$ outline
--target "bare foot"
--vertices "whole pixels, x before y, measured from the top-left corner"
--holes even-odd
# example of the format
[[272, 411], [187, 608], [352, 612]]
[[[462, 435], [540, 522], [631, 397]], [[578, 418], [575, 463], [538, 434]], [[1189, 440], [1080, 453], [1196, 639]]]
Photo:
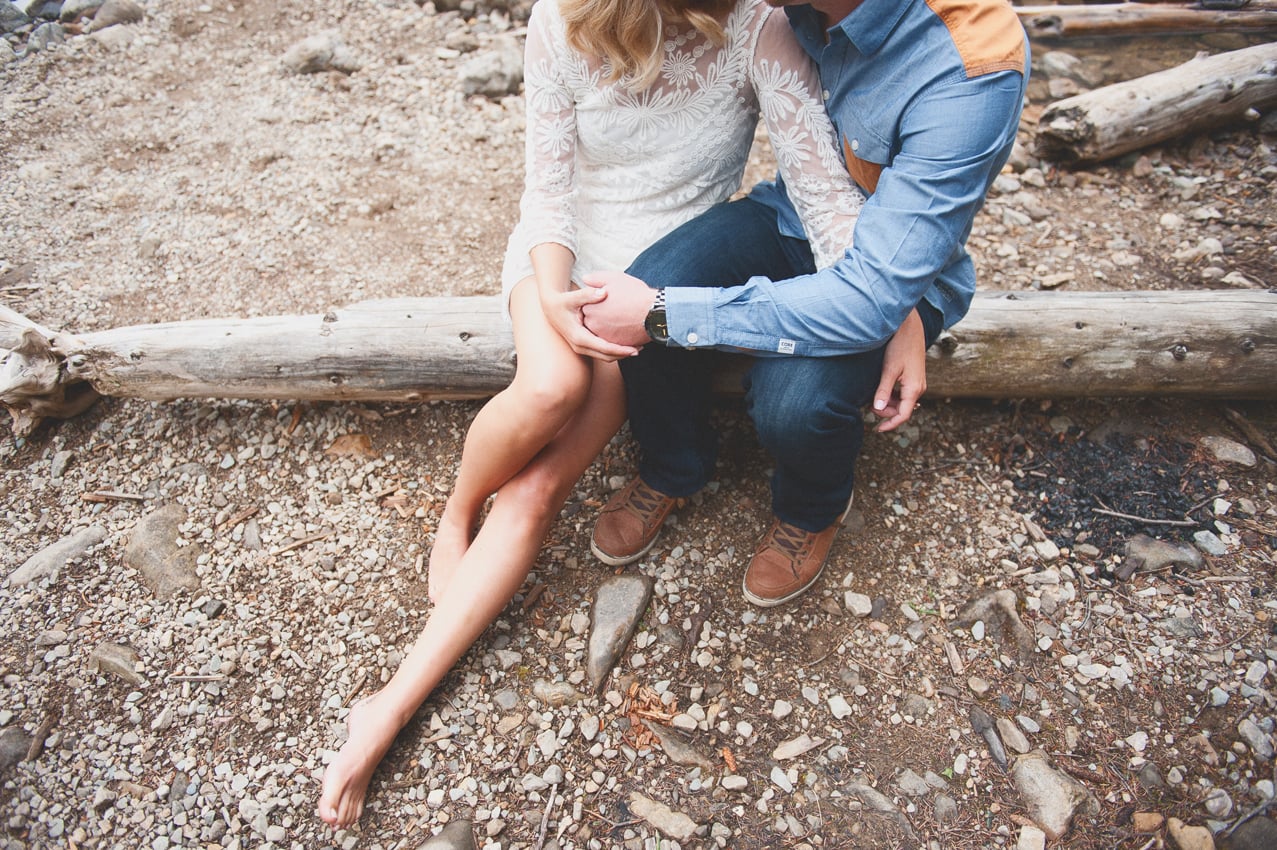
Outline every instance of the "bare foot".
[[355, 823], [361, 815], [369, 781], [403, 724], [395, 713], [378, 704], [378, 693], [355, 704], [347, 716], [348, 738], [336, 757], [325, 770], [317, 812], [323, 821], [335, 829], [345, 828]]
[[459, 522], [452, 518], [449, 511], [446, 507], [444, 513], [440, 518], [430, 556], [428, 571], [428, 594], [431, 601], [437, 604], [440, 600], [456, 569], [468, 549], [472, 539], [473, 517]]

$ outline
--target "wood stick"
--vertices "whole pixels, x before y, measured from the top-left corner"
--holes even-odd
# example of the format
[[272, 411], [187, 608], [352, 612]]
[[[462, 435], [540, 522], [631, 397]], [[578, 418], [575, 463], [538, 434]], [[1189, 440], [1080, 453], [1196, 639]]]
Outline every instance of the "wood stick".
[[1201, 523], [1189, 520], [1179, 520], [1148, 518], [1120, 512], [1105, 508], [1092, 508], [1093, 513], [1134, 521], [1146, 524], [1165, 525], [1180, 527], [1190, 527], [1200, 525]]
[[1277, 106], [1277, 41], [1192, 60], [1180, 66], [1064, 99], [1051, 104], [1040, 117], [1034, 142], [1035, 152], [1044, 159], [1065, 163], [1102, 161], [1182, 135], [1259, 118], [1262, 113]]
[[535, 850], [541, 850], [545, 841], [549, 818], [557, 796], [558, 783], [554, 783], [551, 787], [549, 797], [540, 824], [536, 841], [534, 846]]
[[50, 710], [32, 735], [25, 758], [26, 761], [34, 761], [42, 752], [47, 739], [62, 717], [63, 710], [62, 706], [55, 706]]
[[282, 547], [271, 552], [271, 555], [278, 555], [310, 544], [330, 537], [334, 532], [330, 530], [310, 535], [304, 538]]
[[1040, 39], [1059, 39], [1077, 37], [1147, 35], [1219, 32], [1248, 32], [1261, 33], [1277, 31], [1277, 4], [1263, 0], [1251, 0], [1243, 8], [1235, 10], [1216, 10], [1176, 3], [1142, 3], [1138, 2], [1078, 5], [1046, 5], [1016, 6], [1015, 10], [1030, 37]]
[[222, 522], [215, 525], [215, 528], [219, 528], [224, 527], [232, 530], [241, 523], [245, 521], [258, 513], [259, 509], [257, 506], [249, 506], [242, 509]]
[[[46, 398], [66, 396], [81, 386], [106, 395], [141, 399], [216, 398], [419, 402], [436, 398], [485, 398], [506, 386], [513, 375], [513, 344], [496, 296], [398, 299], [363, 303], [323, 315], [207, 320], [126, 327], [80, 335], [54, 334], [0, 305], [0, 346], [11, 349], [0, 363], [0, 400], [13, 412], [17, 431], [44, 417], [69, 415], [41, 406]], [[1272, 398], [1277, 364], [1277, 291], [1205, 291], [1126, 292], [977, 292], [968, 315], [933, 345], [928, 358], [929, 391], [932, 398], [1048, 398], [1126, 396]], [[739, 395], [746, 358], [728, 358], [715, 376], [717, 392]], [[48, 368], [28, 370], [31, 360], [40, 360]]]
[[116, 491], [93, 491], [81, 493], [81, 500], [91, 502], [122, 501], [145, 501], [146, 497], [140, 494], [135, 494]]
[[1277, 461], [1277, 451], [1264, 433], [1238, 411], [1232, 408], [1225, 408], [1224, 413], [1226, 418], [1243, 433], [1246, 438], [1257, 446], [1263, 454]]

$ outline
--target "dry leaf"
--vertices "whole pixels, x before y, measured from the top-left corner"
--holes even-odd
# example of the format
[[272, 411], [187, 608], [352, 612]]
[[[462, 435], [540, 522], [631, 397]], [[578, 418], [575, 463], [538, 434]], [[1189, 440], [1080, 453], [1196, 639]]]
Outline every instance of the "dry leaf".
[[333, 456], [372, 456], [371, 440], [366, 434], [358, 433], [340, 435], [325, 451], [325, 454]]

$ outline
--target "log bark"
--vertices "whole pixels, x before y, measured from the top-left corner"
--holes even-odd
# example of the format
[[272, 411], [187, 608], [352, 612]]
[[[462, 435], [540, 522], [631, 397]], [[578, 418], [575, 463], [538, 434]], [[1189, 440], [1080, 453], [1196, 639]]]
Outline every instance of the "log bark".
[[1178, 136], [1258, 118], [1263, 112], [1277, 106], [1277, 42], [1192, 60], [1177, 67], [1054, 102], [1039, 118], [1034, 144], [1037, 155], [1050, 161], [1066, 163], [1103, 161]]
[[[197, 397], [255, 399], [413, 402], [487, 397], [504, 387], [513, 375], [514, 349], [496, 297], [444, 297], [370, 301], [321, 315], [190, 321], [126, 327], [77, 335], [53, 333], [0, 306], [0, 399], [14, 416], [14, 430], [27, 431], [42, 417], [73, 415], [79, 410], [58, 407], [69, 395], [81, 400], [87, 393], [156, 400]], [[1277, 291], [1173, 292], [1035, 293], [979, 292], [969, 313], [928, 354], [929, 395], [940, 397], [1190, 396], [1277, 399]], [[718, 392], [739, 393], [746, 358], [726, 357], [716, 374]]]
[[1035, 5], [1014, 7], [1030, 38], [1055, 39], [1085, 37], [1180, 34], [1215, 32], [1248, 32], [1260, 34], [1277, 31], [1277, 5], [1269, 0], [1253, 0], [1236, 10], [1208, 9], [1196, 5], [1165, 3], [1120, 3], [1085, 5]]

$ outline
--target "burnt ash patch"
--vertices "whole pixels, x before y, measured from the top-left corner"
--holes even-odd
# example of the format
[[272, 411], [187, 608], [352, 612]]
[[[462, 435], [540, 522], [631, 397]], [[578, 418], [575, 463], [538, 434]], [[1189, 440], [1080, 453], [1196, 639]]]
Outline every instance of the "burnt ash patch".
[[[1197, 512], [1214, 494], [1212, 474], [1191, 444], [1172, 438], [1151, 438], [1119, 433], [1094, 443], [1075, 428], [1062, 434], [1051, 435], [1023, 447], [1021, 464], [1014, 478], [1017, 510], [1030, 515], [1057, 545], [1069, 546], [1086, 542], [1108, 555], [1120, 553], [1129, 538], [1140, 533], [1165, 540], [1190, 540], [1194, 532], [1208, 528], [1209, 518]], [[1193, 521], [1193, 525], [1175, 525], [1149, 520]]]

